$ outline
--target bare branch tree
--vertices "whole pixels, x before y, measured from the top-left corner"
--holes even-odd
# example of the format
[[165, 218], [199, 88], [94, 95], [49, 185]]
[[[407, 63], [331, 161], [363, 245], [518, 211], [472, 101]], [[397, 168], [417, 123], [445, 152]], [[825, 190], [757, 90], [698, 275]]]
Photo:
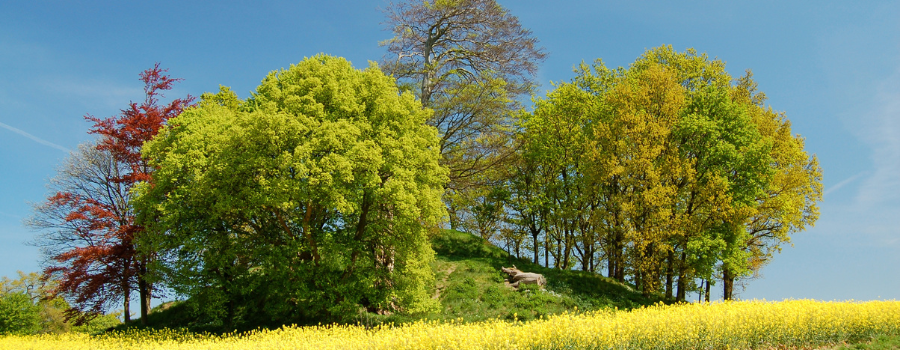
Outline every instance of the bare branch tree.
[[[535, 86], [534, 78], [540, 62], [546, 55], [531, 31], [522, 27], [517, 19], [493, 0], [440, 0], [432, 2], [407, 0], [391, 4], [385, 11], [388, 18], [387, 24], [395, 36], [381, 44], [387, 47], [389, 53], [385, 58], [384, 68], [396, 78], [401, 86], [417, 94], [424, 106], [432, 109], [434, 113], [428, 123], [439, 130], [443, 163], [451, 170], [448, 191], [458, 193], [494, 182], [479, 175], [487, 169], [498, 166], [512, 152], [511, 137], [517, 118], [515, 112], [522, 107], [519, 99], [530, 94]], [[448, 196], [452, 227], [456, 223], [452, 196]]]
[[60, 280], [54, 293], [67, 297], [73, 306], [67, 312], [67, 317], [76, 319], [80, 323], [102, 313], [115, 303], [123, 302], [125, 321], [129, 320], [129, 304], [131, 292], [137, 284], [137, 263], [133, 240], [133, 213], [129, 205], [131, 195], [126, 184], [112, 180], [121, 176], [125, 166], [114, 158], [110, 151], [98, 149], [95, 143], [87, 143], [79, 146], [58, 170], [58, 174], [49, 184], [52, 195], [46, 202], [34, 205], [34, 214], [25, 223], [41, 233], [33, 243], [42, 249], [45, 276]]

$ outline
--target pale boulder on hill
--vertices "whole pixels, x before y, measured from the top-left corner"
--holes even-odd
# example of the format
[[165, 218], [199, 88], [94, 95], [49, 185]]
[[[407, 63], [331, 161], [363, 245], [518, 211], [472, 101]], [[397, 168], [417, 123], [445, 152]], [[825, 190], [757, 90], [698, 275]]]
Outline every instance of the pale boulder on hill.
[[509, 275], [510, 281], [510, 285], [515, 288], [518, 288], [520, 284], [536, 284], [542, 288], [546, 285], [546, 280], [542, 274], [528, 272], [524, 272], [518, 269], [517, 269], [514, 264], [511, 268], [501, 267], [501, 270], [505, 273]]

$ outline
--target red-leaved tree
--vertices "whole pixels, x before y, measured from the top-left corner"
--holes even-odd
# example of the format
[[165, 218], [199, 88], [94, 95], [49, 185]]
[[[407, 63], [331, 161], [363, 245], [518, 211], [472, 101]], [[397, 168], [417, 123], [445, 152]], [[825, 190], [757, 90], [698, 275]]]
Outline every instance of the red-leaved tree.
[[139, 254], [134, 244], [136, 235], [142, 234], [143, 228], [135, 222], [134, 212], [130, 204], [132, 187], [141, 181], [150, 181], [152, 169], [141, 157], [141, 148], [144, 142], [150, 140], [169, 119], [179, 114], [194, 101], [190, 95], [161, 105], [158, 99], [180, 79], [171, 78], [157, 65], [141, 73], [145, 95], [144, 101], [140, 103], [133, 102], [117, 116], [100, 119], [87, 114], [86, 119], [95, 123], [89, 133], [102, 135], [98, 142], [81, 148], [73, 154], [51, 186], [56, 192], [47, 202], [37, 206], [30, 225], [47, 231], [37, 242], [49, 259], [45, 274], [56, 276], [60, 281], [57, 292], [69, 296], [74, 305], [67, 315], [82, 322], [100, 313], [117, 300], [124, 300], [124, 319], [129, 320], [129, 301], [132, 290], [137, 289], [140, 296], [141, 321], [145, 324], [154, 288], [145, 278], [152, 255]]

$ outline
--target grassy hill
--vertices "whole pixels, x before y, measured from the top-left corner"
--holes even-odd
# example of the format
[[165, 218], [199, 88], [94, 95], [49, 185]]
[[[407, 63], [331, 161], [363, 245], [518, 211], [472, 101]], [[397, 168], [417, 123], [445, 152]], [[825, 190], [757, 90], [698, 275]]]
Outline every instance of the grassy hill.
[[[434, 298], [440, 301], [441, 312], [427, 315], [379, 315], [368, 313], [351, 316], [351, 320], [367, 326], [382, 323], [403, 323], [421, 319], [438, 320], [462, 320], [466, 322], [480, 321], [492, 319], [527, 320], [568, 311], [583, 311], [606, 308], [628, 309], [651, 304], [659, 299], [646, 299], [631, 286], [599, 275], [587, 272], [546, 268], [526, 260], [513, 258], [503, 250], [479, 237], [464, 232], [444, 230], [431, 240], [437, 257], [433, 265], [435, 276]], [[148, 317], [149, 324], [155, 328], [161, 327], [178, 328], [187, 326], [196, 331], [219, 331], [214, 328], [188, 326], [196, 324], [183, 304], [168, 303], [154, 309]], [[506, 283], [506, 275], [499, 268], [515, 265], [523, 271], [541, 273], [547, 279], [547, 286], [543, 290], [531, 285], [525, 285], [517, 290]], [[131, 325], [122, 327], [136, 327], [140, 321], [133, 321]], [[274, 325], [258, 324], [263, 327]]]
[[[436, 296], [440, 300], [442, 309], [440, 314], [428, 316], [437, 319], [462, 319], [468, 321], [476, 321], [495, 318], [528, 320], [545, 315], [561, 313], [567, 311], [617, 307], [623, 310], [654, 303], [658, 299], [647, 299], [629, 285], [589, 272], [553, 269], [534, 264], [527, 260], [511, 257], [503, 250], [474, 235], [445, 229], [441, 234], [433, 239], [433, 247], [437, 254], [434, 266], [436, 282]], [[542, 273], [548, 282], [544, 291], [529, 285], [517, 290], [505, 284], [507, 275], [500, 270], [501, 266], [508, 267], [515, 264], [522, 271]]]

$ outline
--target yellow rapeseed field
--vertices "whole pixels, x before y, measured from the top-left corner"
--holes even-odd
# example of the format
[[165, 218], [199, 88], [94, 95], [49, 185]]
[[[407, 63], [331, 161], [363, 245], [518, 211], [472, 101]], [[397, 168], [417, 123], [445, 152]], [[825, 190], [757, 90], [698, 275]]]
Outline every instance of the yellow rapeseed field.
[[826, 302], [806, 300], [778, 302], [751, 301], [703, 304], [659, 305], [628, 311], [602, 311], [574, 314], [565, 314], [528, 322], [495, 321], [475, 323], [445, 322], [421, 322], [399, 326], [385, 326], [368, 329], [360, 326], [285, 327], [281, 329], [220, 336], [196, 334], [173, 330], [128, 332], [93, 336], [78, 334], [22, 336], [8, 336], [0, 338], [0, 349], [78, 349], [91, 350], [114, 349], [407, 349], [667, 349], [800, 348], [863, 340], [882, 334], [900, 335], [900, 301]]

